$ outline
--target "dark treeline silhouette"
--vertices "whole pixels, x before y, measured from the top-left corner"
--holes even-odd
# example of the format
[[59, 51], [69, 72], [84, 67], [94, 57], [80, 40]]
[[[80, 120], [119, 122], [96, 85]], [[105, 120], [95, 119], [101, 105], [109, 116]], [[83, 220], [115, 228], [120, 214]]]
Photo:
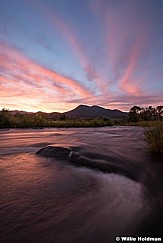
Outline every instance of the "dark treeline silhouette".
[[138, 106], [133, 106], [130, 110], [127, 117], [119, 118], [112, 118], [104, 117], [88, 118], [82, 119], [84, 118], [68, 118], [65, 114], [61, 114], [56, 118], [49, 118], [46, 113], [41, 112], [33, 113], [29, 113], [27, 112], [22, 114], [20, 111], [14, 113], [4, 108], [0, 112], [0, 128], [32, 128], [55, 127], [95, 127], [117, 125], [137, 125], [141, 121], [163, 121], [163, 106], [158, 106], [154, 108], [150, 106], [146, 108], [142, 108]]
[[84, 119], [76, 118], [72, 119], [68, 118], [63, 114], [62, 114], [56, 119], [49, 119], [46, 114], [40, 112], [36, 113], [30, 113], [22, 114], [18, 112], [14, 114], [7, 109], [3, 108], [0, 112], [0, 128], [33, 128], [54, 127], [94, 127], [109, 126], [113, 126], [112, 121], [108, 118], [98, 118], [100, 117], [89, 119]]
[[133, 106], [130, 110], [128, 116], [128, 121], [130, 122], [147, 121], [157, 121], [155, 120], [161, 121], [163, 116], [163, 106], [158, 106], [155, 108], [151, 106], [144, 108], [137, 106]]

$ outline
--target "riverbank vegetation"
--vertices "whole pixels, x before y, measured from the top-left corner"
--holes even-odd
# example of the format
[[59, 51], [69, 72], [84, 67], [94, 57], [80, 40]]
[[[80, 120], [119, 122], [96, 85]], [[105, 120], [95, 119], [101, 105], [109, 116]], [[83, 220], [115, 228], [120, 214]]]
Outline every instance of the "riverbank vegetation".
[[142, 108], [138, 106], [135, 106], [131, 108], [129, 113], [128, 115], [128, 119], [130, 123], [134, 123], [136, 125], [145, 127], [145, 131], [144, 133], [145, 137], [145, 141], [146, 141], [151, 151], [157, 153], [163, 153], [163, 106], [158, 106], [155, 108], [154, 108], [151, 106], [150, 106], [146, 108]]
[[18, 111], [19, 112], [13, 112], [3, 108], [0, 112], [0, 128], [28, 128], [51, 127], [97, 127], [117, 125], [123, 126], [128, 125], [134, 125], [151, 127], [155, 126], [155, 122], [163, 122], [163, 106], [157, 106], [155, 109], [151, 106], [144, 108], [138, 106], [134, 106], [129, 110], [128, 116], [115, 118], [102, 117], [88, 118], [90, 117], [84, 118], [73, 118], [67, 117], [64, 113], [59, 115], [56, 117], [52, 117], [48, 115], [48, 113], [39, 112], [35, 113], [30, 113], [26, 112], [22, 113]]
[[145, 129], [144, 136], [145, 134], [145, 140], [147, 143], [149, 147], [152, 152], [161, 153], [163, 153], [163, 122], [157, 122], [153, 123], [150, 127]]
[[100, 117], [88, 119], [84, 119], [76, 118], [72, 119], [64, 117], [66, 116], [61, 115], [59, 118], [55, 119], [48, 119], [45, 114], [40, 113], [24, 114], [16, 113], [14, 114], [8, 110], [4, 109], [3, 108], [1, 112], [0, 110], [0, 128], [34, 128], [55, 127], [97, 127], [112, 126], [113, 122], [108, 118], [100, 118]]
[[163, 116], [163, 106], [158, 106], [155, 108], [151, 106], [145, 108], [137, 106], [133, 106], [130, 110], [128, 114], [128, 121], [132, 123], [138, 123], [138, 126], [142, 121], [145, 124], [147, 124], [153, 121], [161, 121]]

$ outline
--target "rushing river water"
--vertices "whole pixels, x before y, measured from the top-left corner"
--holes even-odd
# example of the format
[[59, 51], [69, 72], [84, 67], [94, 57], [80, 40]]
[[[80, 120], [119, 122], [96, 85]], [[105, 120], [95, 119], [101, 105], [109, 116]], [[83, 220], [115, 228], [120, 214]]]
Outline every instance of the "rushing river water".
[[[150, 154], [144, 141], [143, 132], [143, 128], [135, 127], [109, 127], [105, 128], [51, 129], [31, 130], [33, 129], [11, 129], [7, 131], [0, 131], [0, 242], [5, 243], [9, 242], [52, 243], [110, 243], [115, 242], [115, 236], [152, 236], [157, 237], [163, 235], [163, 182], [162, 178], [163, 170], [162, 160], [161, 156], [156, 157]], [[45, 157], [35, 154], [40, 149], [47, 145], [51, 145], [69, 147], [77, 152], [82, 158], [86, 158], [91, 163], [97, 163], [96, 168], [87, 168], [83, 166], [78, 167], [66, 160], [62, 160], [50, 157]], [[116, 168], [115, 173], [109, 173], [100, 167], [101, 163]]]

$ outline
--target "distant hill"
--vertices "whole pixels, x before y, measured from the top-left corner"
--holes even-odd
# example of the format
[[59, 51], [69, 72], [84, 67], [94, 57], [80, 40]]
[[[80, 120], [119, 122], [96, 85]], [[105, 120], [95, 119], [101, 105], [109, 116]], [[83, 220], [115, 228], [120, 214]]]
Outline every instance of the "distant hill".
[[90, 106], [84, 105], [80, 105], [74, 109], [67, 112], [63, 113], [64, 114], [68, 117], [73, 118], [87, 118], [104, 117], [109, 118], [118, 117], [122, 117], [127, 116], [127, 113], [125, 112], [119, 111], [121, 110], [116, 110], [106, 109], [102, 107], [98, 106]]
[[19, 114], [25, 115], [28, 114], [35, 114], [32, 112], [23, 111], [21, 110], [22, 111], [16, 110], [13, 110], [9, 111], [9, 112], [14, 115]]
[[127, 116], [127, 112], [123, 112], [119, 110], [114, 109], [114, 110], [104, 108], [99, 106], [94, 106], [80, 105], [74, 109], [63, 113], [55, 112], [48, 113], [39, 111], [40, 112], [30, 112], [14, 110], [15, 111], [9, 111], [13, 114], [25, 114], [23, 115], [30, 114], [36, 114], [43, 115], [49, 119], [59, 119], [62, 114], [63, 117], [63, 115], [69, 118], [94, 118], [98, 117], [113, 118], [118, 118]]

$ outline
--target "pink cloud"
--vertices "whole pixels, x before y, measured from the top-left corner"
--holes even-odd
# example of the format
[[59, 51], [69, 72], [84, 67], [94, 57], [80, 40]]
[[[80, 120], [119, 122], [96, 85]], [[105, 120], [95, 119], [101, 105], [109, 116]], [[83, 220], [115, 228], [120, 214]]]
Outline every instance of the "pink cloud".
[[87, 77], [89, 81], [94, 81], [97, 87], [96, 88], [101, 92], [106, 92], [106, 86], [108, 89], [108, 87], [105, 82], [106, 81], [102, 75], [95, 69], [89, 59], [88, 55], [83, 47], [74, 30], [71, 25], [58, 16], [52, 12], [50, 10], [47, 6], [39, 5], [40, 8], [44, 9], [44, 13], [46, 18], [51, 24], [53, 26], [57, 27], [57, 28], [60, 33], [62, 37], [63, 35], [64, 40], [66, 40], [70, 47], [73, 52], [79, 61], [80, 64], [86, 74]]
[[55, 103], [56, 101], [58, 104], [64, 103], [65, 105], [67, 97], [79, 97], [84, 98], [92, 95], [93, 93], [76, 80], [67, 77], [45, 67], [37, 63], [23, 55], [18, 49], [12, 47], [5, 43], [0, 42], [0, 47], [0, 64], [1, 74], [0, 78], [1, 90], [0, 89], [1, 102], [6, 103], [6, 96], [13, 100], [13, 102], [24, 103], [28, 104], [37, 103], [43, 104], [45, 100], [51, 100]]
[[104, 35], [105, 45], [104, 47], [108, 62], [108, 66], [110, 73], [111, 80], [117, 80], [117, 82], [109, 82], [110, 85], [116, 86], [119, 90], [128, 94], [136, 95], [136, 96], [140, 95], [144, 91], [140, 88], [145, 79], [145, 72], [138, 75], [142, 58], [145, 48], [148, 43], [148, 35], [144, 23], [141, 24], [141, 26], [137, 24], [137, 15], [131, 15], [132, 10], [135, 13], [139, 9], [140, 5], [135, 3], [134, 7], [131, 11], [126, 4], [122, 4], [110, 3], [106, 1], [102, 2], [100, 0], [96, 0], [91, 6], [93, 12], [94, 12], [101, 22], [102, 26], [105, 26], [104, 31], [105, 29]]
[[[1, 68], [8, 70], [8, 74], [15, 76], [15, 75], [20, 76], [20, 79], [24, 80], [25, 78], [30, 79], [31, 83], [36, 83], [34, 82], [44, 85], [52, 87], [54, 85], [55, 89], [64, 94], [67, 90], [68, 89], [79, 95], [84, 97], [92, 94], [92, 92], [87, 89], [80, 83], [76, 80], [67, 77], [47, 68], [42, 66], [26, 57], [19, 51], [15, 49], [10, 47], [3, 43], [2, 44], [1, 42], [0, 47], [3, 52], [1, 56]], [[3, 53], [6, 53], [5, 58], [3, 58]]]
[[140, 88], [143, 81], [144, 81], [144, 76], [146, 75], [142, 75], [138, 78], [139, 77], [135, 78], [134, 76], [136, 71], [138, 71], [138, 64], [141, 57], [141, 54], [145, 45], [145, 39], [143, 33], [143, 29], [141, 28], [138, 29], [137, 37], [135, 40], [135, 41], [134, 45], [129, 54], [128, 59], [128, 64], [123, 76], [122, 77], [119, 84], [119, 87], [123, 90], [133, 94], [137, 96], [141, 94], [142, 92], [141, 88]]

